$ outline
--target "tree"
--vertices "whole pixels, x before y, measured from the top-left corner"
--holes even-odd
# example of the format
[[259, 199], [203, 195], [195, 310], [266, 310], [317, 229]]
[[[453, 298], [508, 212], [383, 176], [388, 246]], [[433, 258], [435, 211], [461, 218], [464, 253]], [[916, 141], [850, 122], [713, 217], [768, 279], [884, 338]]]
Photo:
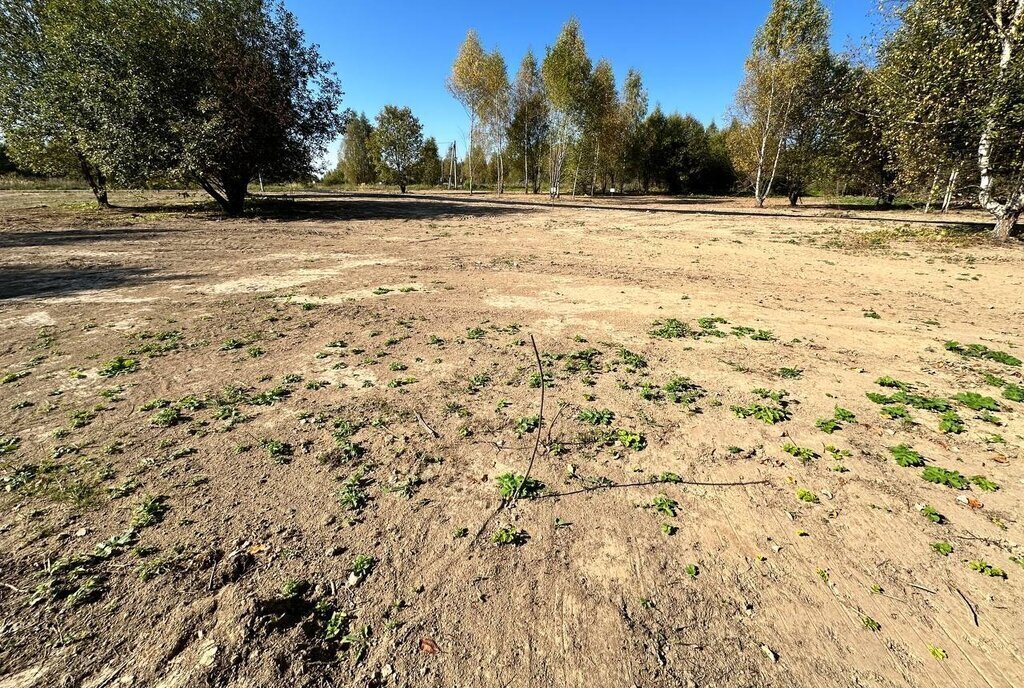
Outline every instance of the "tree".
[[476, 31], [470, 29], [452, 66], [452, 70], [446, 82], [449, 93], [462, 104], [470, 120], [469, 137], [469, 191], [473, 193], [474, 169], [472, 151], [474, 147], [474, 135], [477, 123], [485, 107], [488, 91], [487, 77], [485, 73], [486, 56]]
[[1000, 239], [1018, 234], [1017, 222], [1024, 209], [1024, 56], [1024, 0], [915, 0], [895, 4], [897, 27], [880, 45], [877, 75], [883, 90], [890, 126], [887, 135], [894, 145], [902, 176], [939, 177], [943, 168], [958, 170], [973, 158], [978, 180], [978, 201], [995, 218], [994, 235]]
[[846, 59], [832, 60], [827, 78], [831, 95], [831, 106], [823, 113], [827, 121], [822, 129], [830, 134], [824, 142], [819, 168], [822, 178], [835, 182], [838, 192], [841, 184], [843, 191], [853, 188], [857, 193], [876, 197], [876, 205], [890, 205], [895, 194], [896, 170], [893, 151], [886, 138], [888, 123], [878, 81], [874, 73], [866, 67], [853, 65]]
[[1, 13], [0, 123], [13, 149], [29, 161], [77, 159], [100, 204], [106, 204], [106, 177], [124, 184], [143, 184], [157, 176], [198, 183], [230, 214], [241, 213], [249, 181], [256, 177], [281, 181], [313, 176], [314, 164], [339, 127], [340, 86], [315, 46], [307, 45], [293, 15], [278, 4], [263, 0], [49, 0], [27, 3], [7, 0]]
[[353, 114], [347, 119], [341, 151], [340, 167], [343, 171], [346, 181], [351, 184], [364, 184], [376, 181], [376, 171], [370, 145], [370, 139], [374, 129], [364, 113], [357, 115]]
[[397, 184], [402, 194], [406, 193], [407, 186], [415, 177], [416, 168], [420, 160], [423, 146], [422, 125], [409, 108], [386, 105], [376, 117], [376, 126], [371, 137], [371, 144], [376, 156], [376, 162], [380, 176], [387, 183]]
[[587, 54], [578, 21], [573, 17], [563, 27], [554, 45], [548, 48], [541, 69], [542, 78], [550, 102], [552, 123], [551, 129], [552, 139], [550, 148], [549, 169], [552, 197], [560, 196], [560, 187], [566, 155], [584, 123], [588, 98], [592, 63]]
[[636, 180], [640, 179], [643, 156], [642, 130], [644, 121], [648, 113], [648, 95], [643, 86], [640, 73], [634, 69], [630, 69], [623, 84], [621, 104], [622, 113], [620, 118], [623, 128], [622, 166], [625, 174]]
[[495, 145], [497, 158], [497, 184], [499, 194], [504, 192], [504, 155], [505, 137], [511, 115], [510, 104], [511, 97], [506, 64], [502, 55], [496, 50], [485, 56], [482, 66], [485, 86], [485, 93], [482, 105], [481, 117]]
[[621, 117], [622, 113], [616, 88], [614, 73], [610, 63], [604, 59], [600, 59], [595, 67], [590, 82], [586, 116], [588, 121], [587, 127], [594, 144], [591, 189], [593, 195], [599, 174], [604, 177], [609, 175], [614, 179], [617, 171], [622, 141], [621, 131], [623, 127]]
[[196, 179], [230, 216], [242, 213], [248, 183], [259, 174], [264, 180], [283, 181], [312, 176], [317, 158], [340, 129], [342, 118], [338, 108], [342, 92], [330, 63], [322, 59], [316, 45], [307, 44], [294, 16], [281, 5], [262, 0], [196, 0], [190, 15], [196, 51], [189, 77], [194, 79], [193, 96], [180, 123], [181, 157], [177, 170], [179, 176]]
[[745, 66], [746, 74], [736, 98], [736, 110], [745, 127], [744, 143], [750, 151], [743, 156], [750, 164], [745, 171], [749, 176], [758, 207], [763, 205], [770, 193], [785, 149], [812, 110], [807, 104], [828, 51], [829, 18], [819, 0], [773, 0], [772, 8], [764, 23], [757, 31]]
[[435, 137], [430, 137], [424, 140], [420, 153], [418, 181], [422, 184], [432, 186], [437, 185], [441, 179], [442, 173], [442, 164], [437, 143]]
[[[144, 136], [136, 135], [145, 127], [151, 111], [140, 97], [146, 78], [153, 73], [154, 45], [167, 45], [169, 21], [157, 9], [137, 0], [126, 0], [123, 4], [102, 0], [49, 0], [45, 2], [22, 2], [6, 0], [0, 7], [0, 122], [15, 161], [34, 172], [51, 175], [82, 174], [88, 182], [100, 207], [108, 207], [107, 181], [111, 159], [140, 161], [159, 158]], [[132, 126], [124, 127], [126, 115], [133, 117]], [[117, 84], [110, 88], [96, 88], [97, 83]], [[118, 32], [110, 31], [111, 22], [118, 24]]]
[[520, 155], [523, 171], [524, 193], [528, 193], [532, 182], [533, 193], [538, 193], [540, 180], [540, 166], [543, 149], [548, 133], [548, 103], [537, 63], [532, 51], [527, 51], [521, 63], [512, 88], [512, 117], [507, 134], [508, 140], [518, 142], [513, 149]]

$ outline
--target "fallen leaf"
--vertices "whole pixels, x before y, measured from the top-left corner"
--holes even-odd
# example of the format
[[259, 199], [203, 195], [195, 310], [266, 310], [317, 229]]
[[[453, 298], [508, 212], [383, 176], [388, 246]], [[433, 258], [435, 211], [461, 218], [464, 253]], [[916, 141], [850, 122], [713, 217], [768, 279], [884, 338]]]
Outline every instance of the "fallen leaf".
[[432, 638], [428, 637], [424, 637], [419, 640], [419, 647], [420, 651], [431, 655], [436, 654], [440, 651], [438, 646]]

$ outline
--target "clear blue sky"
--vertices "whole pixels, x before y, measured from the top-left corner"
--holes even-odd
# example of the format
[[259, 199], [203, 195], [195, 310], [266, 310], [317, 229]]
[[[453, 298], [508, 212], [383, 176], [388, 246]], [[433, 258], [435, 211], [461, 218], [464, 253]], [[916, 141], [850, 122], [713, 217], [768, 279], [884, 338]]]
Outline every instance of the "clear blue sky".
[[[578, 16], [591, 60], [610, 59], [620, 84], [628, 67], [641, 71], [652, 106], [659, 102], [664, 110], [692, 114], [705, 123], [724, 120], [743, 69], [753, 34], [770, 9], [771, 0], [680, 0], [571, 3], [567, 2], [424, 2], [347, 0], [286, 0], [286, 4], [297, 16], [309, 40], [319, 44], [325, 57], [334, 62], [345, 93], [343, 106], [366, 112], [371, 119], [384, 104], [408, 105], [422, 121], [426, 136], [435, 136], [442, 145], [456, 138], [463, 152], [468, 124], [463, 110], [445, 90], [445, 78], [468, 28], [477, 29], [486, 50], [500, 49], [513, 76], [526, 49], [531, 47], [540, 59], [570, 15]], [[857, 44], [873, 29], [875, 0], [824, 0], [832, 15], [833, 47], [839, 51]], [[335, 160], [337, 142], [328, 155]]]

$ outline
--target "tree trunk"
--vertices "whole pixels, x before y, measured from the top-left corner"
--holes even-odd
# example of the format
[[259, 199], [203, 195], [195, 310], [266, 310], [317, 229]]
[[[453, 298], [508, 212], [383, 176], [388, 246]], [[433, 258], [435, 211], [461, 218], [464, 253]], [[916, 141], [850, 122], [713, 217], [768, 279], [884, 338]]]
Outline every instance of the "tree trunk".
[[[1016, 234], [1015, 226], [1024, 206], [1024, 192], [1019, 179], [1003, 203], [994, 196], [996, 183], [995, 174], [992, 168], [992, 154], [997, 142], [999, 127], [996, 120], [997, 114], [992, 112], [985, 123], [978, 147], [978, 163], [980, 176], [979, 191], [979, 203], [996, 217], [996, 223], [992, 233], [996, 239], [1005, 239]], [[1009, 26], [1004, 26], [1004, 18], [1000, 6], [995, 15], [995, 21], [1001, 35], [1001, 50], [998, 75], [995, 80], [997, 87], [1012, 88], [1015, 84], [1006, 84], [1006, 74], [1010, 67], [1015, 39], [1024, 21], [1024, 0], [1017, 0], [1016, 7], [1012, 14]]]
[[933, 182], [930, 188], [924, 211], [925, 215], [929, 213], [932, 204], [934, 200], [935, 193], [938, 187], [941, 168], [937, 168], [933, 180]]
[[797, 191], [792, 191], [788, 194], [789, 202], [791, 207], [796, 207], [798, 203], [801, 194]]
[[99, 169], [91, 166], [82, 154], [76, 153], [83, 175], [86, 179], [93, 193], [99, 207], [106, 209], [110, 208], [105, 176]]
[[220, 190], [210, 179], [200, 178], [199, 182], [202, 187], [217, 203], [226, 215], [233, 217], [243, 215], [245, 197], [247, 193], [248, 179], [238, 178], [222, 182]]
[[225, 193], [227, 204], [225, 208], [225, 212], [232, 217], [243, 215], [245, 199], [247, 193], [248, 179], [238, 179], [232, 180], [225, 185]]
[[474, 179], [473, 172], [473, 134], [475, 126], [475, 118], [471, 115], [470, 121], [469, 144], [468, 148], [469, 176], [469, 191], [471, 195], [473, 192], [473, 183]]
[[944, 214], [948, 211], [952, 200], [955, 185], [959, 175], [959, 165], [952, 169], [945, 193], [941, 212]]
[[524, 195], [528, 194], [530, 185], [529, 172], [529, 139], [528, 116], [529, 111], [527, 107], [526, 115], [524, 118]]
[[1022, 211], [1018, 210], [1015, 211], [1009, 211], [998, 217], [993, 230], [993, 237], [999, 240], [1005, 240], [1020, 233], [1016, 226]]

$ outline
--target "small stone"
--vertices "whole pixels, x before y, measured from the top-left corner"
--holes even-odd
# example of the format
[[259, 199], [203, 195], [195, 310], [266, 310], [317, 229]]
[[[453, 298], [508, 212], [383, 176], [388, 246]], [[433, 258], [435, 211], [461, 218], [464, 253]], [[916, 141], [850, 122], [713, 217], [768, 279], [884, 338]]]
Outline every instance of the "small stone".
[[80, 528], [80, 529], [76, 531], [75, 536], [78, 537], [83, 537], [87, 535], [88, 531], [86, 528]]

